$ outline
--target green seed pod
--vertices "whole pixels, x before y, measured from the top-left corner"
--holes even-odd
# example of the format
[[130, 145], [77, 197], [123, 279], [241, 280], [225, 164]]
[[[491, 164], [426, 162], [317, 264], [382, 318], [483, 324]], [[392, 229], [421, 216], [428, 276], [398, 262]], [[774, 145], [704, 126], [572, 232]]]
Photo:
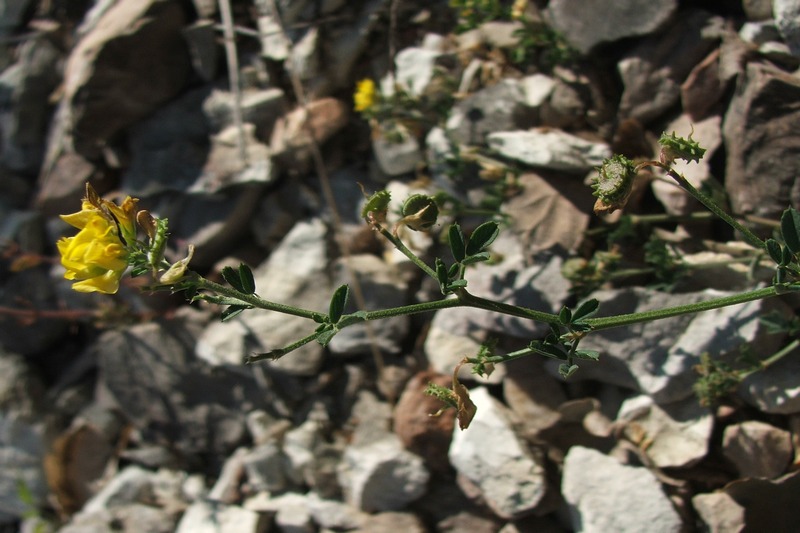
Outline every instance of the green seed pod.
[[665, 131], [659, 139], [659, 143], [662, 147], [660, 157], [662, 163], [669, 165], [676, 159], [681, 159], [690, 162], [698, 162], [704, 155], [706, 150], [700, 147], [698, 143], [692, 139], [692, 133], [685, 139], [677, 136], [674, 132], [668, 136]]
[[621, 155], [616, 155], [609, 159], [606, 159], [598, 170], [598, 174], [593, 183], [594, 194], [598, 199], [594, 207], [595, 214], [609, 213], [624, 207], [632, 191], [634, 180], [636, 176], [636, 167], [631, 160]]
[[[369, 223], [374, 221], [380, 223], [385, 220], [386, 215], [391, 197], [390, 193], [385, 190], [381, 190], [366, 198], [366, 202], [361, 212], [361, 216]], [[363, 187], [359, 184], [362, 189], [362, 193], [367, 196]]]
[[405, 201], [402, 207], [402, 211], [403, 219], [397, 224], [403, 224], [416, 231], [426, 230], [433, 226], [436, 222], [438, 217], [439, 211], [438, 207], [433, 197], [422, 194], [414, 194]]

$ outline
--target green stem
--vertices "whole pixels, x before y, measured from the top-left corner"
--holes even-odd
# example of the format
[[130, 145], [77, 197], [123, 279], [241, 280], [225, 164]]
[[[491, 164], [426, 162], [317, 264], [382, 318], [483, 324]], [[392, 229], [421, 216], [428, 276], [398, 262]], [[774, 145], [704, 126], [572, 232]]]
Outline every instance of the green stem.
[[317, 339], [318, 334], [315, 332], [283, 348], [272, 350], [268, 352], [262, 353], [251, 354], [246, 357], [244, 363], [248, 364], [267, 359], [276, 360], [308, 343]]
[[473, 295], [462, 288], [456, 292], [459, 301], [465, 306], [482, 309], [499, 313], [533, 320], [550, 324], [558, 324], [559, 320], [558, 316], [554, 314], [538, 311], [532, 309], [490, 300]]
[[800, 339], [795, 339], [786, 346], [769, 357], [759, 362], [758, 366], [748, 371], [741, 373], [740, 378], [743, 380], [752, 374], [765, 369], [771, 366], [779, 361], [799, 347], [800, 347]]
[[381, 234], [387, 239], [402, 253], [429, 276], [438, 281], [438, 278], [435, 271], [430, 267], [408, 248], [405, 245], [401, 240], [385, 228], [378, 224], [374, 224]]
[[710, 210], [722, 219], [733, 228], [741, 233], [747, 242], [759, 249], [765, 249], [765, 243], [751, 231], [737, 221], [721, 208], [717, 204], [714, 200], [697, 189], [683, 176], [670, 166], [657, 161], [649, 161], [639, 164], [638, 168], [645, 166], [656, 166], [665, 170], [678, 184], [681, 187], [688, 192]]
[[198, 290], [207, 290], [225, 296], [236, 299], [245, 304], [261, 309], [278, 312], [290, 315], [306, 318], [320, 322], [324, 320], [326, 315], [318, 312], [292, 306], [269, 301], [262, 298], [255, 294], [244, 294], [231, 287], [225, 286], [211, 281], [198, 275], [196, 285]]
[[642, 312], [598, 318], [591, 318], [585, 321], [595, 330], [607, 329], [683, 315], [705, 311], [775, 296], [791, 291], [799, 290], [800, 286], [779, 287], [771, 286], [738, 294], [695, 303]]

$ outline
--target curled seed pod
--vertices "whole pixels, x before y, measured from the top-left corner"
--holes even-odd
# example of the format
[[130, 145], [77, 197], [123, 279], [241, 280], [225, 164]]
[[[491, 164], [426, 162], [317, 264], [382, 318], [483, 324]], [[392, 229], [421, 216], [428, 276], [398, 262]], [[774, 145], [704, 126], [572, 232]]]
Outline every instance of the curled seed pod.
[[374, 221], [380, 223], [385, 220], [391, 196], [389, 192], [385, 190], [379, 191], [368, 197], [362, 185], [359, 184], [366, 199], [364, 206], [361, 212], [361, 216], [368, 222]]
[[606, 159], [598, 169], [598, 174], [593, 183], [594, 194], [598, 199], [593, 207], [596, 214], [610, 213], [625, 206], [632, 191], [634, 180], [636, 176], [636, 169], [634, 163], [629, 159], [621, 155], [616, 155], [609, 159]]
[[426, 230], [433, 226], [436, 222], [438, 217], [439, 211], [438, 207], [433, 197], [422, 194], [414, 194], [405, 201], [402, 208], [403, 219], [400, 220], [398, 224], [406, 225], [411, 229], [417, 231]]
[[660, 157], [661, 162], [670, 166], [676, 159], [680, 159], [690, 162], [698, 162], [704, 155], [706, 150], [700, 147], [698, 143], [692, 139], [692, 133], [685, 139], [677, 136], [674, 132], [668, 136], [665, 131], [659, 139], [659, 143], [662, 147]]

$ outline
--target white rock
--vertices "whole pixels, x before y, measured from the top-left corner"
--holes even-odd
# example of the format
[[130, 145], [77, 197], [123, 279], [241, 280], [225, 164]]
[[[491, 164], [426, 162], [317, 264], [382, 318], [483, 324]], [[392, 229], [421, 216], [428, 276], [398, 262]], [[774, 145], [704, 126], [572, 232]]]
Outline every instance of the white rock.
[[349, 446], [345, 451], [339, 470], [339, 479], [349, 504], [358, 509], [369, 512], [392, 511], [401, 509], [424, 494], [429, 478], [429, 474], [420, 457], [404, 449], [395, 434], [389, 434], [383, 439], [359, 446]]
[[626, 425], [626, 433], [634, 434], [641, 438], [640, 445], [658, 468], [687, 467], [698, 462], [706, 455], [713, 425], [713, 417], [709, 410], [701, 406], [694, 397], [667, 405], [658, 405], [648, 396], [642, 395], [625, 400], [618, 415], [618, 422], [623, 420]]
[[622, 465], [614, 459], [595, 450], [574, 445], [565, 457], [563, 469], [562, 492], [569, 506], [570, 519], [574, 530], [586, 533], [629, 532], [676, 533], [682, 531], [681, 519], [653, 474], [645, 468]]
[[779, 476], [787, 469], [793, 454], [791, 433], [755, 419], [726, 427], [723, 436], [723, 455], [733, 463], [742, 477], [751, 477], [774, 478]]
[[524, 77], [522, 81], [522, 85], [524, 96], [524, 103], [528, 106], [536, 108], [542, 105], [548, 99], [556, 85], [556, 80], [546, 75], [539, 73]]
[[743, 530], [745, 525], [745, 509], [738, 504], [731, 496], [723, 492], [714, 492], [716, 493], [698, 494], [692, 498], [692, 505], [711, 533], [719, 533], [738, 532]]
[[185, 512], [176, 529], [176, 533], [260, 533], [266, 527], [267, 517], [259, 513], [239, 507], [203, 501], [193, 503]]
[[380, 168], [382, 172], [389, 176], [396, 176], [414, 171], [422, 160], [422, 153], [419, 143], [416, 139], [406, 132], [401, 132], [402, 138], [399, 140], [393, 139], [388, 139], [381, 135], [375, 137], [372, 142], [373, 152]]
[[[780, 414], [791, 414], [800, 412], [800, 382], [797, 378], [800, 373], [800, 360], [797, 349], [793, 353], [767, 368], [754, 373], [747, 377], [740, 386], [737, 391], [739, 395], [752, 405], [767, 413]], [[764, 350], [766, 354], [771, 350]]]
[[588, 171], [592, 168], [601, 165], [603, 160], [611, 156], [610, 148], [604, 143], [591, 142], [571, 134], [562, 131], [543, 128], [535, 128], [528, 131], [507, 131], [490, 133], [487, 138], [489, 147], [505, 157], [516, 160], [531, 166], [563, 171], [580, 173]]
[[478, 410], [469, 428], [462, 430], [455, 428], [449, 452], [450, 461], [459, 474], [478, 487], [487, 503], [498, 516], [509, 519], [523, 515], [535, 509], [543, 500], [547, 486], [545, 472], [540, 460], [533, 455], [527, 445], [520, 441], [510, 423], [507, 410], [494, 398], [484, 386], [470, 390], [470, 396]]

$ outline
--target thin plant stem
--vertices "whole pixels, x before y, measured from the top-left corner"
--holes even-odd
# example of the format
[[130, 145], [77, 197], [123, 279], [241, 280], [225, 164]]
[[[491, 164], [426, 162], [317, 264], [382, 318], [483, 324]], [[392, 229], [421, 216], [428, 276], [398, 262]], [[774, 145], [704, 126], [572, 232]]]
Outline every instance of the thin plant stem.
[[245, 294], [234, 289], [211, 281], [198, 275], [196, 285], [199, 290], [206, 290], [241, 301], [244, 304], [250, 305], [256, 308], [267, 310], [310, 319], [319, 322], [324, 321], [326, 315], [318, 312], [266, 300], [255, 294]]

